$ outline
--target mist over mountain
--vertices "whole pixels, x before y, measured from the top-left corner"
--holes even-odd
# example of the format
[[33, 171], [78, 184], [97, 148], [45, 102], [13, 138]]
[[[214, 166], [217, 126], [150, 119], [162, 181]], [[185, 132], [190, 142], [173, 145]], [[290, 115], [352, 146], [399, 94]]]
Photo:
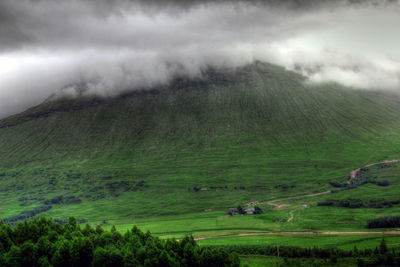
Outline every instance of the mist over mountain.
[[[85, 93], [88, 89], [84, 82], [65, 86], [62, 91], [75, 89], [77, 98], [65, 93], [61, 96], [52, 96], [39, 105], [0, 121], [0, 216], [2, 233], [10, 233], [11, 238], [2, 238], [3, 244], [21, 244], [20, 254], [15, 246], [4, 246], [0, 258], [2, 262], [26, 261], [23, 252], [35, 251], [30, 256], [57, 263], [63, 254], [63, 266], [72, 266], [71, 259], [82, 264], [85, 253], [77, 253], [75, 245], [88, 235], [93, 241], [80, 246], [81, 251], [92, 251], [97, 262], [113, 259], [107, 266], [132, 266], [121, 262], [116, 264], [115, 247], [120, 248], [122, 239], [130, 243], [120, 251], [136, 253], [138, 259], [143, 259], [143, 241], [148, 245], [152, 260], [167, 250], [154, 252], [154, 239], [169, 248], [176, 247], [192, 258], [187, 245], [182, 250], [182, 235], [193, 235], [198, 240], [211, 240], [211, 247], [201, 244], [198, 248], [207, 250], [205, 266], [210, 266], [210, 256], [222, 251], [220, 246], [215, 247], [215, 240], [226, 241], [236, 249], [266, 248], [276, 252], [278, 248], [268, 247], [271, 241], [258, 238], [272, 235], [278, 244], [287, 244], [289, 238], [308, 247], [325, 233], [330, 242], [345, 243], [350, 246], [348, 255], [354, 256], [357, 251], [352, 246], [381, 239], [382, 230], [367, 233], [364, 226], [391, 227], [392, 214], [398, 214], [399, 170], [397, 165], [400, 151], [400, 97], [392, 92], [373, 91], [350, 89], [334, 83], [316, 84], [305, 83], [306, 77], [278, 66], [257, 62], [243, 67], [219, 69], [207, 67], [200, 77], [190, 78], [184, 76], [176, 77], [167, 84], [147, 90], [134, 90], [117, 96], [104, 98]], [[112, 249], [114, 254], [100, 254], [101, 248], [93, 248], [92, 244], [104, 245], [104, 240], [110, 240], [105, 248]], [[336, 258], [339, 250], [313, 248], [326, 258], [332, 250]], [[242, 239], [255, 236], [257, 245], [243, 245], [234, 238], [255, 243], [252, 239]], [[246, 208], [245, 215], [236, 215], [235, 206]], [[139, 229], [151, 231], [157, 238], [133, 228], [134, 223]], [[45, 242], [53, 247], [45, 253], [42, 248]], [[341, 231], [332, 236], [332, 226]], [[170, 246], [171, 240], [178, 239], [177, 246]], [[150, 264], [146, 258], [145, 265], [160, 266], [158, 262]], [[348, 230], [354, 241], [349, 244]], [[50, 230], [45, 238], [42, 229]], [[139, 242], [137, 247], [132, 246], [132, 240]], [[287, 247], [279, 246], [281, 253]], [[295, 254], [299, 248], [291, 247]], [[347, 262], [358, 259], [345, 258]], [[126, 232], [123, 238], [118, 232]], [[368, 253], [376, 255], [371, 248]], [[133, 239], [131, 233], [139, 236]], [[304, 263], [303, 257], [297, 260]]]
[[[289, 185], [297, 192], [318, 192], [330, 190], [330, 181], [346, 181], [350, 169], [384, 159], [396, 159], [399, 153], [400, 99], [395, 93], [350, 89], [334, 83], [315, 85], [306, 84], [306, 77], [278, 66], [259, 62], [244, 67], [220, 69], [208, 68], [203, 72], [202, 77], [189, 79], [184, 76], [173, 79], [170, 83], [147, 90], [131, 91], [121, 95], [106, 98], [82, 94], [77, 97], [48, 98], [45, 102], [26, 111], [0, 120], [0, 197], [3, 210], [11, 203], [15, 207], [10, 214], [14, 215], [19, 210], [54, 202], [46, 214], [61, 219], [73, 214], [94, 221], [100, 218], [143, 217], [199, 212], [206, 209], [224, 210], [230, 206], [253, 199], [263, 199], [268, 195], [292, 193], [281, 189], [280, 185]], [[196, 190], [204, 187], [210, 190], [198, 195]], [[79, 85], [80, 90], [85, 91], [84, 85]]]
[[399, 23], [399, 1], [190, 1], [53, 1], [45, 0], [35, 1], [27, 0], [21, 1], [3, 0], [0, 4], [0, 111], [0, 118], [18, 112], [35, 105], [64, 88], [62, 95], [76, 95], [77, 84], [85, 84], [85, 94], [104, 96], [115, 96], [126, 91], [149, 89], [168, 84], [177, 77], [200, 78], [208, 68], [236, 68], [260, 60], [270, 62], [305, 75], [311, 83], [320, 83], [332, 81], [351, 87], [376, 90], [380, 89], [396, 91], [399, 87], [399, 68], [400, 56], [398, 52], [400, 41], [397, 33]]

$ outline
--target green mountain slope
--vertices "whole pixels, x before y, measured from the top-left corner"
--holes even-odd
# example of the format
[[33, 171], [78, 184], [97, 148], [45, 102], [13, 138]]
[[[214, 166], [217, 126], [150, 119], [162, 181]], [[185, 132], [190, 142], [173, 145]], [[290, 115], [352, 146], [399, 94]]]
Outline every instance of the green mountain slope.
[[115, 218], [144, 217], [202, 211], [206, 209], [223, 209], [253, 200], [262, 201], [284, 196], [331, 190], [330, 181], [344, 182], [350, 170], [368, 163], [388, 159], [400, 158], [400, 100], [396, 95], [347, 89], [334, 84], [308, 85], [302, 76], [265, 63], [257, 63], [234, 71], [207, 71], [202, 79], [194, 80], [177, 79], [168, 87], [128, 94], [111, 99], [102, 99], [90, 97], [47, 101], [38, 106], [0, 121], [0, 217], [4, 218], [45, 205], [53, 206], [45, 213], [61, 219], [71, 215], [92, 220]]

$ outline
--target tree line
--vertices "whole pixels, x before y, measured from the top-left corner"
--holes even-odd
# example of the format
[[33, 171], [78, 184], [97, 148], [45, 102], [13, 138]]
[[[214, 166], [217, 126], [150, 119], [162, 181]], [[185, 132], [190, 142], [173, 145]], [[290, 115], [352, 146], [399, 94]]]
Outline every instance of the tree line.
[[186, 237], [179, 241], [171, 239], [163, 240], [153, 236], [149, 232], [145, 233], [134, 227], [123, 235], [116, 231], [115, 226], [110, 231], [106, 231], [99, 226], [93, 227], [87, 225], [81, 228], [75, 218], [70, 218], [64, 226], [55, 222], [51, 219], [41, 218], [18, 223], [13, 226], [8, 223], [0, 222], [0, 266], [9, 267], [37, 267], [51, 267], [72, 266], [77, 267], [98, 266], [102, 267], [135, 266], [230, 266], [237, 267], [241, 265], [238, 255], [223, 248], [215, 247], [201, 247], [194, 241], [193, 237]]
[[400, 204], [400, 200], [389, 201], [385, 199], [372, 199], [368, 201], [364, 201], [360, 199], [352, 198], [349, 198], [345, 199], [341, 199], [339, 200], [335, 199], [331, 199], [323, 201], [317, 203], [317, 206], [330, 206], [335, 207], [356, 208], [390, 208], [394, 205]]
[[279, 257], [287, 259], [293, 259], [290, 261], [294, 267], [296, 263], [299, 263], [301, 258], [328, 259], [333, 263], [336, 263], [338, 258], [353, 258], [357, 259], [357, 266], [400, 266], [400, 253], [387, 247], [385, 239], [382, 239], [379, 245], [373, 249], [359, 249], [355, 246], [353, 250], [344, 250], [336, 248], [319, 248], [315, 247], [311, 248], [305, 248], [293, 246], [251, 245], [224, 245], [220, 247], [232, 253], [237, 253], [241, 255], [259, 255]]
[[400, 216], [391, 216], [387, 217], [383, 217], [370, 220], [367, 223], [367, 228], [389, 228], [400, 227]]

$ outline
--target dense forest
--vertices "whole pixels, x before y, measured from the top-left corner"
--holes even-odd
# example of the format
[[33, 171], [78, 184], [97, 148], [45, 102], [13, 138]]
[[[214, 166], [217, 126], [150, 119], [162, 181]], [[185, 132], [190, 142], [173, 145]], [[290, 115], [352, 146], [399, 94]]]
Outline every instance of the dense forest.
[[65, 225], [55, 222], [51, 219], [41, 218], [18, 223], [13, 226], [0, 221], [0, 266], [10, 267], [25, 266], [38, 266], [42, 267], [49, 266], [85, 266], [108, 266], [112, 267], [125, 266], [227, 266], [240, 266], [240, 261], [238, 255], [223, 248], [211, 247], [199, 247], [191, 236], [178, 241], [174, 240], [161, 240], [148, 232], [144, 233], [135, 227], [122, 235], [114, 227], [109, 231], [105, 231], [99, 226], [94, 228], [88, 225], [80, 228], [75, 218], [71, 218]]

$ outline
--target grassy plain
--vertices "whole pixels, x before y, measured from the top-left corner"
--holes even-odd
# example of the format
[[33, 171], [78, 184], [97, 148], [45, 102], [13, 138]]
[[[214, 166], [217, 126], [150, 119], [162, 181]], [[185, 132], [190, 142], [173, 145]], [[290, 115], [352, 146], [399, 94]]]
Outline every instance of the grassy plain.
[[348, 258], [340, 258], [336, 263], [332, 263], [329, 259], [306, 259], [308, 258], [300, 259], [287, 259], [275, 257], [263, 256], [252, 255], [248, 256], [240, 256], [243, 266], [262, 267], [277, 267], [298, 266], [302, 266], [306, 267], [315, 266], [315, 267], [322, 266], [333, 266], [354, 267], [358, 265], [356, 259]]
[[[351, 208], [318, 206], [317, 203], [328, 199], [336, 199], [357, 198], [365, 201], [382, 198], [393, 201], [398, 200], [400, 164], [393, 164], [382, 169], [375, 166], [369, 168], [375, 180], [382, 181], [388, 181], [391, 185], [383, 187], [372, 184], [362, 185], [354, 189], [319, 196], [296, 199], [290, 198], [281, 200], [276, 203], [290, 205], [278, 209], [273, 206], [266, 204], [259, 205], [265, 210], [264, 214], [251, 216], [227, 216], [225, 211], [215, 211], [177, 216], [170, 216], [148, 219], [124, 220], [108, 221], [109, 225], [116, 225], [118, 230], [124, 232], [134, 224], [144, 230], [148, 230], [162, 238], [180, 238], [186, 235], [193, 235], [201, 245], [227, 245], [231, 244], [244, 245], [273, 245], [328, 248], [335, 247], [348, 250], [356, 246], [360, 249], [377, 247], [384, 236], [389, 248], [400, 249], [400, 235], [385, 235], [380, 232], [400, 230], [400, 229], [366, 229], [368, 219], [387, 216], [400, 216], [400, 205], [395, 205], [390, 208]], [[288, 223], [289, 212], [293, 212], [294, 218]], [[254, 236], [236, 236], [241, 234], [257, 234]], [[105, 224], [105, 228], [112, 227]], [[356, 232], [365, 232], [360, 235]]]

